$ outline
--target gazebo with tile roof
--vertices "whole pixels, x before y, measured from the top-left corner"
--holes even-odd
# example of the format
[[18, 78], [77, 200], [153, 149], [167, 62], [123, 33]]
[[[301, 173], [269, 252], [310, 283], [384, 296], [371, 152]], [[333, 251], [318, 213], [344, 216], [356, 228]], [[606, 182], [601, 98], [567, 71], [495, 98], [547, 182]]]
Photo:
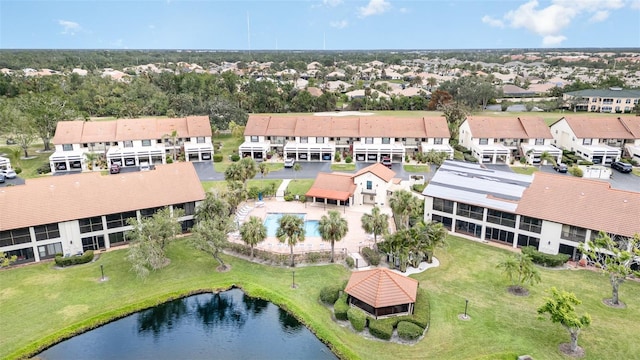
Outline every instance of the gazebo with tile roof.
[[361, 309], [370, 314], [376, 318], [412, 314], [416, 300], [418, 286], [419, 284], [417, 280], [407, 277], [385, 268], [376, 268], [371, 270], [357, 271], [352, 274], [344, 291], [348, 294], [348, 303]]

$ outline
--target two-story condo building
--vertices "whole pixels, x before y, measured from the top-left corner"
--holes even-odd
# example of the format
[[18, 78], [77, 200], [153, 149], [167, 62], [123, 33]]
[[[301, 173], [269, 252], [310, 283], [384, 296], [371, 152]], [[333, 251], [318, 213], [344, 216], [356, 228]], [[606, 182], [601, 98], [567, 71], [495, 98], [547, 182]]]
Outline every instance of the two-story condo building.
[[51, 168], [53, 173], [61, 171], [79, 171], [88, 169], [89, 163], [86, 159], [86, 153], [94, 153], [103, 155], [106, 159], [108, 164], [117, 163], [123, 166], [138, 166], [142, 163], [155, 164], [165, 164], [167, 156], [183, 152], [186, 161], [212, 161], [213, 151], [211, 127], [207, 116], [195, 116], [186, 118], [150, 119], [121, 119], [110, 121], [62, 121], [57, 124], [55, 135], [52, 140], [55, 145], [55, 152], [49, 158]]
[[539, 164], [542, 153], [546, 152], [560, 161], [562, 152], [552, 145], [553, 137], [548, 127], [542, 118], [519, 118], [471, 117], [467, 117], [460, 126], [459, 133], [460, 144], [470, 150], [480, 163], [503, 163], [508, 164], [519, 158], [525, 157], [529, 164]]
[[622, 155], [630, 156], [640, 162], [640, 117], [629, 116], [625, 117], [574, 117], [568, 116], [560, 119], [550, 126], [553, 137], [553, 144], [559, 148], [574, 151], [579, 155], [596, 164], [609, 164], [620, 159]]
[[499, 242], [513, 247], [532, 246], [542, 252], [550, 254], [565, 253], [576, 259], [580, 257], [579, 244], [595, 237], [601, 230], [615, 236], [632, 237], [640, 232], [640, 193], [613, 189], [605, 182], [541, 172], [529, 175], [486, 169], [480, 165], [458, 162], [446, 161], [438, 170], [423, 192], [425, 199], [425, 220], [441, 222], [449, 231], [457, 235], [477, 240]]
[[117, 175], [102, 175], [98, 173], [79, 173], [66, 176], [53, 176], [27, 180], [25, 185], [0, 188], [0, 204], [11, 211], [0, 211], [0, 250], [11, 256], [16, 255], [18, 264], [53, 258], [56, 253], [74, 254], [88, 250], [108, 249], [112, 246], [125, 243], [130, 226], [126, 219], [152, 216], [156, 211], [164, 207], [184, 210], [185, 214], [181, 219], [184, 231], [192, 226], [196, 207], [204, 198], [205, 194], [193, 165], [187, 162], [159, 165], [150, 171], [121, 173]]
[[275, 151], [285, 157], [305, 161], [332, 161], [336, 151], [352, 154], [355, 161], [368, 162], [378, 162], [384, 157], [390, 157], [393, 162], [403, 162], [405, 157], [420, 151], [425, 152], [432, 150], [447, 153], [451, 159], [454, 150], [448, 144], [450, 135], [446, 121], [443, 117], [415, 118], [403, 117], [328, 117], [314, 116], [298, 117], [250, 116], [245, 129], [245, 142], [238, 148], [242, 156], [250, 156], [259, 160], [264, 158], [270, 151]]
[[570, 92], [563, 94], [563, 100], [566, 102], [575, 102], [575, 109], [590, 112], [613, 113], [630, 113], [640, 100], [640, 90], [626, 89], [613, 87], [608, 89], [589, 89]]

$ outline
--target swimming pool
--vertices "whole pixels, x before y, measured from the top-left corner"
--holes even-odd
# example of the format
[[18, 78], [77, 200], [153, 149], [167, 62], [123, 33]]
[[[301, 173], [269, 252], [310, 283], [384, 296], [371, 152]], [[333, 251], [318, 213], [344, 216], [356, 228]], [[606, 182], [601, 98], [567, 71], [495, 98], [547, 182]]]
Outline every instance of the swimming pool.
[[[282, 213], [268, 213], [265, 218], [264, 223], [267, 229], [267, 237], [275, 237], [279, 225], [278, 222], [280, 218], [285, 214]], [[318, 220], [305, 220], [305, 237], [320, 237], [320, 234], [318, 230]], [[292, 214], [304, 219], [307, 214], [299, 213], [297, 214]]]

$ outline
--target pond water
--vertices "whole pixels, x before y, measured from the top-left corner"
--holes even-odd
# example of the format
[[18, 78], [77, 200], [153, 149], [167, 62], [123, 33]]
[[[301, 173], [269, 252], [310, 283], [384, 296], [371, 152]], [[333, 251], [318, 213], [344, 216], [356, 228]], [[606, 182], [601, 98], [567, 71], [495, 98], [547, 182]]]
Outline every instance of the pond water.
[[302, 324], [286, 312], [270, 302], [249, 297], [237, 288], [217, 294], [201, 294], [169, 302], [131, 315], [59, 343], [39, 354], [37, 358], [46, 359], [239, 359], [337, 359], [327, 346], [320, 341]]

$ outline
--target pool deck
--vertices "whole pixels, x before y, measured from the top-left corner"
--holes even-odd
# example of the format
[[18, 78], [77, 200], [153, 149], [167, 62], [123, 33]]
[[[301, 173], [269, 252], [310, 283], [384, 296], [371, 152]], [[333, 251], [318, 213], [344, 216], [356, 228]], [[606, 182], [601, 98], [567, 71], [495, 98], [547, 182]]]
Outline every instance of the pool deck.
[[[262, 204], [251, 201], [245, 202], [239, 206], [245, 205], [252, 207], [245, 219], [246, 221], [251, 215], [264, 219], [267, 213], [306, 213], [306, 220], [318, 220], [330, 210], [337, 210], [348, 221], [349, 229], [344, 239], [335, 243], [335, 252], [357, 253], [362, 247], [374, 245], [373, 235], [365, 233], [361, 225], [361, 218], [363, 214], [371, 212], [373, 205], [358, 205], [346, 207], [331, 205], [323, 206], [323, 205], [293, 201], [289, 202], [277, 201], [273, 199], [265, 199]], [[322, 241], [321, 237], [307, 237], [304, 242], [300, 243], [294, 247], [294, 253], [302, 253], [312, 251], [330, 250], [330, 243]], [[277, 253], [289, 253], [289, 247], [274, 237], [269, 237], [255, 247], [259, 249]], [[391, 210], [387, 205], [380, 208], [383, 213], [389, 214], [389, 228], [392, 233], [395, 228], [391, 216]], [[228, 237], [231, 242], [243, 243], [238, 235]]]

